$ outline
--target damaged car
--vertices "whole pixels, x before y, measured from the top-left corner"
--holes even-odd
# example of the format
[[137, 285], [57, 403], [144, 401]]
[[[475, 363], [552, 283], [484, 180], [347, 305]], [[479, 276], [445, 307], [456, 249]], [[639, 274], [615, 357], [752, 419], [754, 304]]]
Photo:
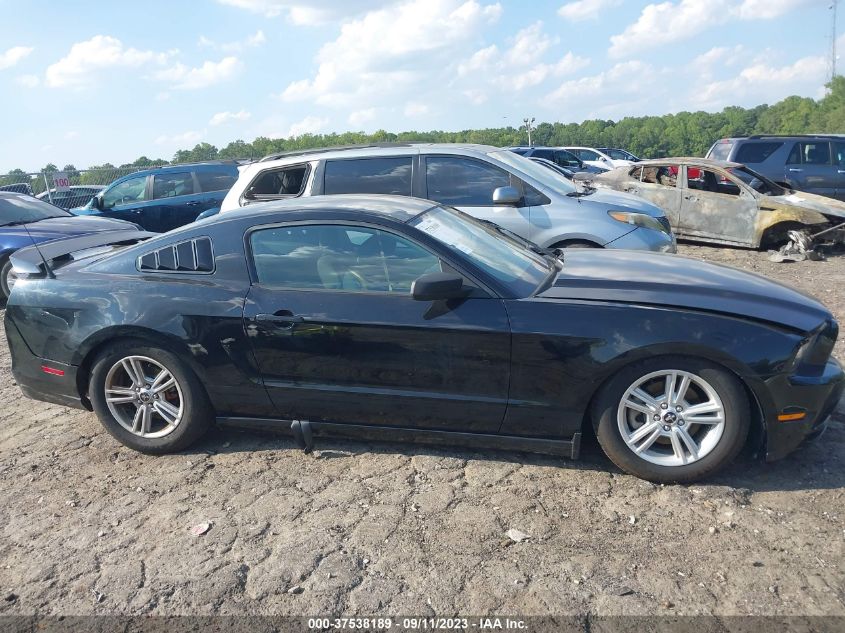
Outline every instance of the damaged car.
[[592, 184], [638, 195], [664, 209], [674, 232], [680, 239], [754, 248], [767, 248], [782, 244], [791, 239], [796, 231], [806, 236], [811, 243], [813, 236], [823, 235], [828, 241], [842, 241], [845, 236], [845, 202], [785, 188], [742, 164], [697, 158], [669, 158], [641, 162], [631, 166], [620, 167], [591, 178]]

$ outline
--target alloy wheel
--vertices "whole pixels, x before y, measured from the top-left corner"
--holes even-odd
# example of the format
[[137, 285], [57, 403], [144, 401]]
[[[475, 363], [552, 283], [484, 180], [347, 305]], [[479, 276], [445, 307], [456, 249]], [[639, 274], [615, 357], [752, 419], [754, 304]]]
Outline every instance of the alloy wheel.
[[184, 401], [181, 387], [171, 371], [159, 362], [148, 357], [134, 355], [125, 357], [114, 363], [106, 375], [104, 387], [106, 403], [111, 413], [121, 426], [135, 435], [145, 438], [160, 438], [173, 432], [182, 420], [184, 412]]
[[714, 450], [723, 434], [725, 426], [725, 408], [719, 395], [709, 383], [699, 376], [682, 370], [661, 370], [643, 376], [630, 385], [622, 397], [617, 410], [618, 429], [627, 447], [639, 457], [654, 464], [665, 466], [682, 466], [699, 461]]

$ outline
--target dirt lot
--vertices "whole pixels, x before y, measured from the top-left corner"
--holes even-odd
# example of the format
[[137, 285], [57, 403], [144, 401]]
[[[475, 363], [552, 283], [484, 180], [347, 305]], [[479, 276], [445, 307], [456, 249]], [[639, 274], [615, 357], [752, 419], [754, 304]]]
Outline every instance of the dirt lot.
[[[745, 458], [706, 486], [655, 486], [616, 471], [590, 441], [579, 462], [529, 455], [341, 442], [320, 445], [316, 455], [303, 455], [287, 438], [216, 430], [192, 452], [153, 459], [118, 446], [91, 414], [23, 399], [12, 380], [5, 343], [0, 354], [0, 614], [331, 614], [434, 615], [504, 613], [539, 614], [845, 614], [845, 403], [841, 403], [827, 435], [784, 461], [767, 466]], [[821, 298], [845, 323], [845, 257], [797, 264], [772, 264], [759, 252], [684, 246], [681, 253], [746, 268], [792, 284]], [[205, 536], [193, 537], [188, 529], [205, 520], [213, 524]], [[512, 527], [531, 535], [518, 545], [504, 535]], [[837, 354], [845, 359], [845, 341], [838, 342]]]

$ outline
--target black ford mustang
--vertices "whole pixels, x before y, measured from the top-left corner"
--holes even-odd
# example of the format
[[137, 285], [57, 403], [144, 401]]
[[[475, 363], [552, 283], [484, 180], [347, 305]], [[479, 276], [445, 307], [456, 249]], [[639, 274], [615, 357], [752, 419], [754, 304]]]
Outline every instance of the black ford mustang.
[[145, 240], [136, 235], [86, 236], [19, 251], [12, 261], [21, 277], [7, 306], [6, 325], [15, 377], [26, 396], [94, 409], [107, 430], [125, 445], [150, 454], [177, 451], [198, 440], [213, 422], [285, 429], [308, 449], [316, 436], [331, 434], [521, 449], [576, 456], [584, 424], [592, 424], [606, 453], [620, 468], [653, 481], [690, 481], [709, 475], [733, 459], [750, 437], [763, 442], [768, 459], [780, 458], [822, 427], [842, 393], [845, 376], [830, 355], [839, 326], [819, 302], [759, 276], [670, 255], [594, 250], [568, 251], [562, 256], [541, 252], [451, 208], [404, 197], [337, 196], [259, 204]]

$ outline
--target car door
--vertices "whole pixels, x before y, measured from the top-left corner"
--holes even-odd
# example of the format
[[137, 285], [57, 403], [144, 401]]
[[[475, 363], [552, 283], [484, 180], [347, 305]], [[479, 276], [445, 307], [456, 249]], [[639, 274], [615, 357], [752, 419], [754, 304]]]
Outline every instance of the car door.
[[676, 164], [665, 163], [667, 164], [650, 164], [646, 166], [635, 166], [630, 168], [628, 179], [623, 180], [623, 190], [642, 197], [663, 209], [673, 229], [676, 230], [680, 224], [682, 200], [682, 193], [678, 183], [681, 167]]
[[168, 171], [154, 174], [152, 186], [152, 202], [146, 210], [145, 227], [148, 231], [165, 232], [192, 222], [202, 210], [201, 204], [196, 193], [196, 187], [193, 172], [187, 169], [183, 171]]
[[532, 240], [532, 234], [536, 233], [531, 224], [531, 207], [522, 202], [518, 205], [493, 205], [493, 193], [497, 188], [512, 186], [521, 188], [520, 181], [502, 168], [478, 159], [454, 155], [425, 155], [424, 159], [426, 198], [457, 208], [479, 219], [490, 221], [527, 239]]
[[844, 168], [835, 165], [831, 159], [831, 143], [826, 140], [809, 140], [796, 143], [788, 156], [785, 175], [788, 183], [796, 189], [820, 195], [835, 197], [842, 174], [838, 173]]
[[510, 365], [510, 335], [508, 319], [502, 301], [479, 289], [476, 296], [460, 301], [417, 302], [410, 295], [411, 282], [424, 273], [444, 269], [448, 266], [430, 251], [389, 229], [354, 223], [301, 223], [256, 228], [247, 236], [254, 277], [244, 310], [245, 326], [265, 385], [281, 418], [488, 433], [497, 431], [506, 411]]
[[755, 228], [758, 211], [758, 200], [745, 186], [726, 172], [699, 166], [685, 166], [686, 174], [679, 228], [683, 234], [754, 246], [756, 232]]
[[845, 200], [845, 142], [833, 142], [833, 161], [837, 171], [837, 177], [835, 197], [841, 200]]
[[237, 180], [238, 174], [237, 168], [202, 167], [195, 170], [195, 184], [196, 190], [195, 199], [197, 203], [196, 207], [197, 215], [209, 209], [219, 208], [227, 193]]
[[130, 177], [117, 183], [103, 192], [96, 214], [126, 220], [140, 225], [147, 230], [155, 230], [149, 228], [147, 224], [147, 208], [152, 205], [149, 196], [149, 175], [140, 175]]

